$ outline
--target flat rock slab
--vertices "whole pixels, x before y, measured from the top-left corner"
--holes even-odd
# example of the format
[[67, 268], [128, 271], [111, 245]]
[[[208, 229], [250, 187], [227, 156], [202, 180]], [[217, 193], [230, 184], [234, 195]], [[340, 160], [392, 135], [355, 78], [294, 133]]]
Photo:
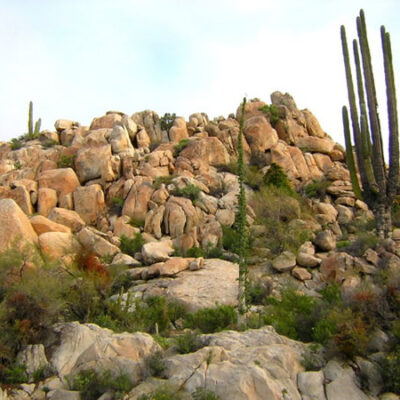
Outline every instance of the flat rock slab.
[[156, 279], [148, 283], [136, 286], [133, 290], [145, 292], [145, 296], [162, 295], [177, 300], [186, 306], [191, 312], [206, 307], [214, 307], [216, 303], [230, 305], [237, 305], [238, 287], [238, 265], [224, 260], [216, 259], [205, 259], [202, 269], [195, 271], [184, 271], [179, 273], [175, 279]]

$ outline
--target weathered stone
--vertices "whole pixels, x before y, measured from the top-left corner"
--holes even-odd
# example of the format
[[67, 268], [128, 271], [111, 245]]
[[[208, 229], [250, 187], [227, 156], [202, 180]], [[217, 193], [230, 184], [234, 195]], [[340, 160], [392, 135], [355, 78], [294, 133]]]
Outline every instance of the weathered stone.
[[82, 249], [79, 243], [72, 233], [64, 232], [45, 232], [39, 236], [39, 245], [42, 252], [49, 257], [54, 259], [58, 259], [68, 255], [73, 257], [81, 253]]
[[302, 113], [305, 118], [306, 128], [309, 135], [321, 138], [323, 138], [326, 136], [320, 125], [318, 120], [317, 119], [308, 109], [304, 109], [303, 111], [302, 109]]
[[154, 276], [169, 277], [174, 276], [179, 273], [189, 268], [189, 264], [191, 260], [187, 258], [176, 257], [172, 257], [166, 261], [157, 263], [150, 266], [144, 271], [146, 276]]
[[335, 249], [336, 245], [336, 239], [333, 233], [329, 230], [325, 230], [320, 232], [316, 235], [316, 236], [314, 240], [314, 244], [318, 246], [322, 251], [329, 251]]
[[320, 268], [321, 277], [323, 281], [327, 282], [331, 282], [342, 283], [349, 271], [351, 271], [353, 267], [354, 263], [353, 257], [346, 253], [336, 253], [331, 256], [324, 258], [321, 263]]
[[154, 191], [151, 185], [148, 181], [141, 180], [137, 180], [130, 190], [128, 196], [125, 200], [123, 209], [122, 210], [122, 215], [126, 215], [136, 220], [141, 221], [145, 221], [146, 215], [148, 211], [149, 207], [149, 202], [151, 198]]
[[49, 188], [39, 188], [38, 193], [38, 213], [43, 216], [47, 217], [50, 212], [53, 208], [57, 206], [58, 199], [56, 190]]
[[300, 392], [302, 396], [302, 400], [326, 400], [324, 389], [324, 375], [322, 371], [307, 371], [301, 372], [297, 375], [297, 384]]
[[63, 196], [74, 191], [80, 184], [77, 176], [72, 168], [61, 168], [59, 169], [47, 170], [40, 173], [38, 178], [39, 188], [50, 188], [56, 190], [59, 199]]
[[185, 120], [181, 117], [177, 117], [174, 121], [172, 126], [169, 131], [169, 137], [171, 142], [179, 143], [182, 139], [187, 139], [189, 136]]
[[261, 116], [255, 116], [245, 120], [244, 133], [247, 143], [248, 143], [253, 154], [263, 154], [272, 147], [277, 144], [279, 139], [277, 134], [265, 117]]
[[90, 130], [105, 129], [109, 129], [113, 128], [115, 124], [119, 123], [122, 119], [121, 115], [117, 113], [109, 113], [106, 115], [98, 118], [94, 118], [90, 126]]
[[165, 232], [173, 238], [178, 237], [184, 233], [188, 234], [188, 233], [192, 232], [194, 228], [198, 226], [198, 216], [195, 209], [192, 204], [191, 200], [185, 198], [179, 197], [171, 196], [168, 200], [165, 207], [165, 213], [164, 220]]
[[296, 267], [291, 270], [291, 274], [297, 279], [301, 281], [311, 280], [312, 278], [312, 277], [311, 273], [307, 271], [307, 269], [299, 267], [296, 266]]
[[174, 251], [171, 240], [164, 240], [159, 242], [150, 242], [143, 245], [142, 250], [142, 254], [144, 262], [149, 265], [162, 261], [166, 261]]
[[94, 230], [90, 228], [84, 228], [79, 231], [77, 236], [79, 241], [85, 249], [91, 252], [100, 257], [102, 257], [110, 255], [114, 256], [116, 254], [120, 251], [118, 247], [112, 244], [101, 236], [99, 232]]
[[34, 373], [40, 370], [50, 367], [50, 366], [45, 354], [45, 350], [43, 344], [39, 344], [33, 345], [29, 344], [22, 350], [17, 354], [16, 361], [17, 365], [24, 365], [26, 368], [26, 372], [30, 378], [29, 381], [32, 382]]
[[129, 224], [131, 218], [129, 216], [125, 215], [116, 219], [114, 223], [114, 229], [113, 231], [114, 235], [119, 237], [123, 235], [127, 236], [128, 237], [133, 237], [136, 233], [140, 232], [140, 229]]
[[126, 254], [121, 253], [117, 253], [119, 254], [116, 254], [112, 261], [111, 265], [126, 265], [132, 267], [137, 267], [141, 265], [141, 263], [134, 258]]
[[30, 193], [28, 191], [24, 186], [19, 186], [9, 191], [7, 197], [13, 199], [18, 205], [25, 214], [30, 215], [32, 214], [34, 210], [31, 201]]
[[337, 220], [339, 224], [346, 224], [350, 223], [353, 219], [354, 217], [354, 213], [352, 209], [343, 205], [339, 205], [335, 207], [337, 208], [338, 214]]
[[144, 110], [146, 111], [139, 112], [132, 115], [131, 118], [136, 124], [144, 128], [147, 133], [148, 137], [152, 143], [160, 143], [162, 140], [162, 133], [160, 123], [160, 119], [157, 113], [153, 111], [149, 110]]
[[19, 207], [13, 199], [2, 199], [0, 202], [0, 249], [4, 250], [13, 246], [17, 246], [18, 248], [26, 242], [32, 244], [38, 244], [38, 238], [26, 214]]
[[81, 393], [78, 391], [72, 391], [64, 389], [56, 389], [48, 392], [46, 398], [50, 400], [81, 400]]
[[226, 149], [219, 139], [213, 137], [210, 137], [199, 140], [190, 140], [187, 146], [180, 152], [180, 156], [181, 156], [190, 160], [199, 160], [200, 163], [205, 163], [211, 166], [225, 165], [229, 163], [230, 159], [229, 155]]
[[124, 127], [120, 125], [116, 125], [113, 129], [109, 138], [109, 141], [111, 145], [112, 152], [117, 154], [122, 153], [127, 153], [133, 155], [134, 150], [130, 138], [128, 131]]
[[104, 198], [104, 194], [101, 186], [97, 184], [87, 186], [79, 187], [73, 192], [73, 196], [74, 206], [75, 210], [87, 224], [91, 224], [95, 223], [99, 215], [103, 210], [105, 206]]
[[162, 235], [162, 224], [164, 216], [165, 210], [165, 206], [162, 205], [149, 211], [146, 217], [144, 231], [154, 235], [155, 239], [161, 239]]
[[70, 228], [72, 232], [76, 232], [80, 230], [86, 224], [82, 219], [77, 212], [74, 211], [55, 207], [57, 208], [53, 208], [48, 216], [49, 219], [59, 224], [64, 225]]
[[63, 119], [58, 119], [57, 121], [56, 119], [54, 126], [57, 132], [61, 132], [68, 129], [72, 129], [79, 126], [79, 123], [78, 123], [74, 121]]
[[71, 229], [68, 227], [57, 223], [41, 215], [36, 215], [30, 218], [30, 222], [37, 235], [41, 235], [42, 233], [49, 232], [61, 232], [70, 233]]
[[279, 272], [283, 272], [292, 270], [295, 266], [296, 264], [296, 256], [292, 253], [289, 251], [284, 251], [283, 253], [278, 256], [274, 259], [273, 258], [272, 264], [273, 268]]
[[332, 140], [316, 137], [310, 136], [298, 138], [296, 145], [301, 148], [305, 151], [318, 153], [329, 154], [333, 149], [335, 144]]
[[320, 202], [318, 202], [315, 206], [315, 208], [316, 212], [322, 214], [326, 217], [326, 221], [327, 223], [331, 223], [335, 222], [337, 217], [338, 213], [334, 206], [328, 203]]

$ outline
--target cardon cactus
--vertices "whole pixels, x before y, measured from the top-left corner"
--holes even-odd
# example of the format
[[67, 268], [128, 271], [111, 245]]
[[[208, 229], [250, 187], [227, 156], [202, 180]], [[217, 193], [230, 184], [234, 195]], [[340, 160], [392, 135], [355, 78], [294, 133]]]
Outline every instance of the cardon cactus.
[[[341, 38], [347, 85], [355, 152], [360, 181], [358, 179], [353, 152], [353, 146], [350, 131], [347, 106], [343, 107], [342, 113], [346, 148], [346, 160], [349, 170], [355, 195], [365, 201], [376, 216], [377, 234], [381, 237], [389, 237], [392, 229], [391, 216], [391, 208], [397, 192], [399, 177], [399, 154], [397, 105], [391, 49], [390, 36], [382, 25], [381, 30], [381, 35], [385, 74], [389, 130], [389, 164], [388, 169], [385, 163], [382, 142], [381, 127], [378, 112], [378, 107], [364, 12], [362, 9], [356, 21], [357, 25], [358, 39], [353, 41], [353, 52], [357, 83], [358, 105], [354, 88], [345, 28], [341, 25]], [[360, 59], [359, 49], [361, 53]]]

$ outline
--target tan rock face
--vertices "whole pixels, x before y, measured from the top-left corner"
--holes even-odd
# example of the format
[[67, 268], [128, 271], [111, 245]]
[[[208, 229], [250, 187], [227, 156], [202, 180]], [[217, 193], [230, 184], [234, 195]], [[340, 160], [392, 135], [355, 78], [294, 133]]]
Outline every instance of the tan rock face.
[[38, 213], [43, 216], [47, 217], [50, 212], [53, 208], [57, 206], [58, 199], [56, 190], [49, 188], [40, 188], [38, 191]]
[[80, 230], [85, 224], [85, 223], [78, 213], [72, 210], [68, 210], [63, 208], [57, 208], [57, 207], [52, 209], [52, 210], [48, 216], [49, 219], [55, 222], [68, 227], [71, 228], [72, 232], [76, 232]]
[[248, 143], [253, 154], [262, 154], [278, 143], [279, 138], [277, 132], [272, 127], [265, 117], [261, 116], [256, 116], [250, 118], [246, 120], [244, 130], [244, 134]]
[[177, 143], [181, 140], [188, 138], [189, 136], [186, 124], [184, 118], [179, 117], [177, 118], [176, 118], [169, 132], [169, 136], [171, 141]]
[[113, 128], [109, 139], [111, 146], [113, 154], [126, 153], [133, 154], [133, 148], [128, 131], [123, 126], [117, 125]]
[[79, 150], [75, 162], [76, 170], [80, 181], [83, 183], [93, 179], [100, 178], [104, 172], [105, 168], [105, 164], [110, 163], [112, 154], [111, 151], [111, 145], [107, 144], [94, 147], [84, 147]]
[[122, 118], [120, 114], [115, 113], [111, 113], [104, 116], [98, 118], [94, 118], [90, 126], [90, 130], [94, 130], [98, 129], [107, 128], [109, 129], [114, 127], [114, 125], [122, 120]]
[[74, 121], [63, 119], [58, 119], [57, 121], [56, 119], [54, 126], [57, 132], [61, 132], [68, 129], [72, 129], [78, 127], [79, 125], [80, 124]]
[[8, 197], [14, 200], [19, 206], [25, 214], [29, 215], [33, 213], [33, 208], [30, 195], [27, 189], [23, 186], [20, 186], [13, 189], [8, 192]]
[[82, 249], [79, 243], [72, 233], [64, 232], [47, 232], [39, 235], [39, 245], [42, 252], [46, 255], [54, 259], [57, 259], [66, 256], [75, 256], [81, 253]]
[[137, 220], [145, 221], [146, 217], [149, 207], [149, 202], [153, 194], [154, 190], [148, 180], [141, 179], [137, 179], [130, 189], [128, 196], [125, 200], [124, 205], [122, 212], [122, 215], [126, 215]]
[[309, 110], [305, 109], [306, 110], [302, 110], [302, 114], [303, 114], [305, 118], [306, 128], [309, 135], [312, 136], [323, 138], [326, 136], [320, 125], [318, 120], [317, 119]]
[[104, 198], [104, 194], [100, 185], [96, 184], [88, 186], [79, 187], [74, 191], [73, 196], [75, 210], [87, 224], [91, 224], [95, 223], [97, 218], [103, 210], [105, 206]]
[[100, 234], [89, 228], [84, 228], [79, 231], [77, 236], [79, 241], [84, 248], [88, 251], [95, 254], [100, 257], [117, 254], [119, 252], [119, 248], [109, 242], [105, 239]]
[[198, 217], [195, 209], [192, 204], [191, 200], [184, 198], [179, 197], [171, 196], [168, 200], [165, 207], [165, 213], [164, 220], [165, 232], [171, 236], [172, 238], [176, 238], [184, 233], [188, 233], [192, 232], [193, 228], [196, 228], [198, 224]]
[[51, 232], [59, 232], [70, 233], [71, 229], [68, 227], [57, 223], [41, 215], [37, 215], [32, 217], [31, 216], [30, 222], [37, 235], [41, 235], [42, 233]]
[[220, 140], [215, 137], [209, 137], [198, 140], [191, 140], [185, 149], [180, 152], [180, 156], [181, 156], [190, 160], [198, 160], [211, 166], [216, 166], [225, 164], [229, 163], [230, 158], [228, 153], [225, 147]]
[[38, 238], [26, 214], [19, 207], [13, 199], [2, 199], [0, 202], [0, 249], [4, 250], [14, 245], [18, 247], [22, 246], [24, 242], [32, 244], [38, 244]]
[[56, 191], [59, 199], [65, 195], [74, 191], [80, 184], [77, 176], [72, 168], [62, 168], [60, 169], [56, 169], [48, 170], [41, 172], [38, 178], [39, 188], [48, 188], [52, 189]]
[[143, 259], [146, 264], [153, 264], [161, 261], [165, 261], [173, 254], [174, 250], [172, 246], [172, 240], [163, 240], [158, 242], [150, 242], [143, 245], [142, 249], [142, 253]]
[[335, 144], [332, 140], [328, 139], [319, 138], [319, 137], [308, 136], [304, 137], [298, 139], [296, 144], [305, 151], [315, 152], [320, 153], [326, 154], [330, 154], [334, 148]]

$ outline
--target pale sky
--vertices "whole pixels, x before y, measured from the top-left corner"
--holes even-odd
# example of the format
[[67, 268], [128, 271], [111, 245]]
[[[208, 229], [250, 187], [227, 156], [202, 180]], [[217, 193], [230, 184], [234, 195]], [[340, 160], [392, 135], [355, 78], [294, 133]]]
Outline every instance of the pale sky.
[[86, 125], [109, 110], [117, 110], [130, 114], [147, 109], [155, 110], [160, 116], [168, 112], [186, 117], [195, 112], [206, 112], [210, 118], [235, 112], [243, 96], [256, 97], [270, 104], [270, 94], [276, 90], [291, 93], [300, 109], [307, 108], [315, 114], [325, 131], [337, 141], [342, 142], [341, 106], [347, 103], [347, 98], [339, 32], [341, 23], [346, 26], [349, 42], [355, 35], [355, 19], [361, 7], [365, 11], [382, 115], [387, 114], [379, 30], [382, 23], [391, 34], [397, 87], [400, 91], [400, 0], [157, 0], [0, 0], [0, 140], [5, 141], [27, 132], [28, 103], [32, 99], [34, 106], [34, 119], [42, 117], [42, 129], [53, 129], [55, 120], [61, 118], [71, 119]]

